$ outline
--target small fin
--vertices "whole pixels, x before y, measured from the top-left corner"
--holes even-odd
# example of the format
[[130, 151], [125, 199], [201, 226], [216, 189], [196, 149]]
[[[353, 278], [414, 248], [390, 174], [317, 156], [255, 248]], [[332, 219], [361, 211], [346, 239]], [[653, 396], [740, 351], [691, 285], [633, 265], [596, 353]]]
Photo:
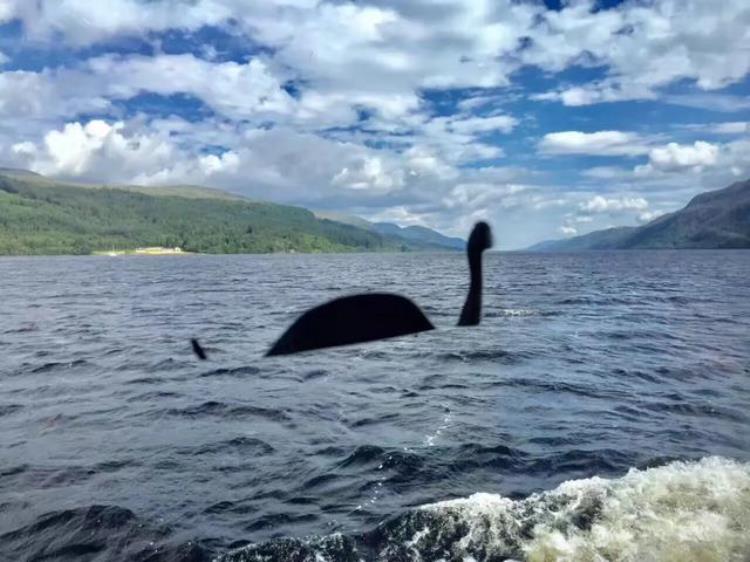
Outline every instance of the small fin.
[[191, 341], [192, 349], [195, 355], [201, 360], [207, 360], [207, 355], [205, 351], [196, 338], [192, 338]]

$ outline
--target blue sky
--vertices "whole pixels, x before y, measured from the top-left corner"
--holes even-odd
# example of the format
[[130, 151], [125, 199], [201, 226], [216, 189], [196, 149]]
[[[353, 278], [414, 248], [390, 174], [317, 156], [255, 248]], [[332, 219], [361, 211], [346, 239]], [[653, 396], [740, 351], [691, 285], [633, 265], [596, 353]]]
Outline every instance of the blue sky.
[[356, 2], [305, 0], [99, 0], [0, 0], [0, 165], [28, 168], [53, 177], [86, 182], [209, 185], [262, 199], [360, 215], [369, 219], [428, 226], [462, 236], [476, 219], [491, 220], [501, 249], [521, 248], [541, 240], [575, 235], [610, 226], [639, 224], [683, 206], [694, 194], [750, 177], [750, 6], [746, 0], [531, 1], [505, 0], [360, 0]]

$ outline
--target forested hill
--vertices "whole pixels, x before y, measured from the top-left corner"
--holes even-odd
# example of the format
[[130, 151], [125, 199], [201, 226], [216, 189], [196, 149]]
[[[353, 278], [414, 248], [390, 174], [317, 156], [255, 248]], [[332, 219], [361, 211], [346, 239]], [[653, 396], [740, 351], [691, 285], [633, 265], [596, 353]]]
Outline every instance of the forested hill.
[[95, 186], [59, 182], [28, 172], [0, 168], [0, 255], [87, 254], [98, 251], [126, 250], [150, 246], [179, 247], [188, 252], [223, 253], [388, 251], [409, 251], [435, 248], [393, 236], [387, 236], [355, 226], [316, 217], [312, 212], [302, 208], [254, 201], [213, 189], [188, 186], [153, 188], [122, 186]]
[[564, 240], [548, 241], [533, 246], [528, 250], [549, 252], [616, 249], [691, 249], [750, 248], [750, 180], [735, 183], [723, 189], [703, 193], [695, 197], [681, 210], [661, 216], [640, 227], [621, 227], [598, 231]]

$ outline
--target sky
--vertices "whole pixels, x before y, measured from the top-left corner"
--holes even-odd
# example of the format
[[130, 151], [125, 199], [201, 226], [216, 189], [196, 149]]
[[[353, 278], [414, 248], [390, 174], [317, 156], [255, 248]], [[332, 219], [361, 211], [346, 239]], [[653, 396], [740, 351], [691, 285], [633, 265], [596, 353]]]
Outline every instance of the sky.
[[499, 249], [519, 249], [542, 240], [568, 237], [611, 226], [637, 225], [684, 206], [694, 194], [750, 177], [750, 2], [743, 0], [356, 0], [0, 0], [0, 165], [28, 169], [59, 179], [120, 184], [192, 184], [212, 186], [255, 198], [356, 215], [372, 220], [431, 227], [447, 234], [465, 236], [475, 220], [490, 220]]

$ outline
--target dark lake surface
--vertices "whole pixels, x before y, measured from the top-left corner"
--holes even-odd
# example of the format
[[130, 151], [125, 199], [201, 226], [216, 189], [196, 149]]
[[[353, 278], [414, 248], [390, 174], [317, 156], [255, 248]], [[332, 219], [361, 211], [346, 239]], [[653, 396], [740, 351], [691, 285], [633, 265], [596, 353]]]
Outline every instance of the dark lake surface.
[[[484, 321], [478, 328], [454, 328], [469, 280], [463, 254], [0, 258], [0, 560], [515, 560], [749, 560], [750, 549], [750, 251], [636, 251], [569, 255], [491, 254], [486, 256]], [[297, 315], [310, 306], [346, 293], [384, 290], [403, 293], [419, 304], [439, 329], [421, 335], [291, 357], [262, 358], [264, 351]], [[191, 354], [189, 338], [198, 336], [211, 357], [200, 363]]]

